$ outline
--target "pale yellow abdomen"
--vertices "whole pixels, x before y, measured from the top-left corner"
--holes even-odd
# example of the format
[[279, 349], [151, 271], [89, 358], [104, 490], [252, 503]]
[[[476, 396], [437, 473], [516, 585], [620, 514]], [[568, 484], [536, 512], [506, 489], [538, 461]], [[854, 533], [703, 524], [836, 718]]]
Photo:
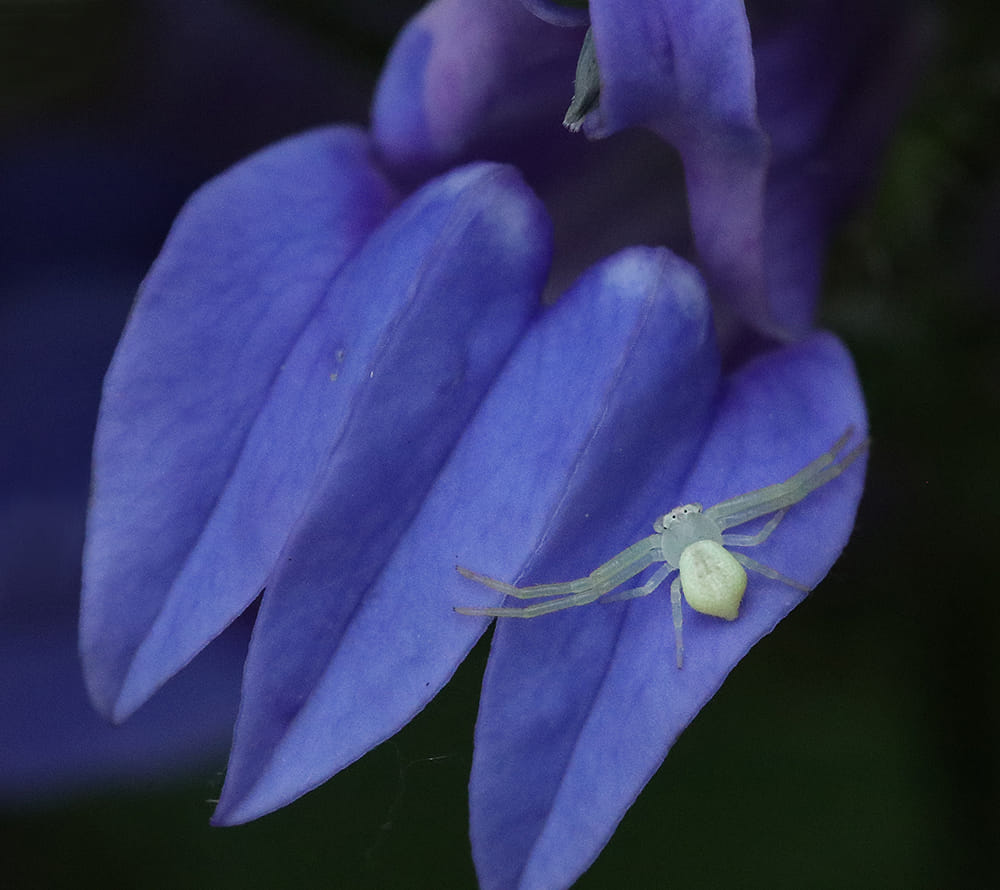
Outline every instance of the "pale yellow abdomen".
[[747, 583], [746, 571], [718, 541], [700, 540], [686, 547], [680, 557], [678, 565], [683, 593], [690, 606], [696, 611], [732, 621], [736, 618]]

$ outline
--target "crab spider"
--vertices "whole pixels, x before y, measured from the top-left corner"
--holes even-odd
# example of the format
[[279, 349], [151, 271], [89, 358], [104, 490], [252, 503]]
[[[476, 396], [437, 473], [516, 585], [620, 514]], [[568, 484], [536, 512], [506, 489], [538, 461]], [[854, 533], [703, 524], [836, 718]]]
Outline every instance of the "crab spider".
[[[683, 665], [682, 594], [693, 610], [728, 620], [735, 620], [747, 583], [746, 569], [808, 593], [810, 588], [729, 547], [753, 547], [765, 541], [783, 519], [790, 507], [838, 476], [869, 447], [867, 438], [836, 460], [854, 432], [850, 426], [832, 447], [785, 481], [760, 488], [716, 504], [704, 510], [698, 502], [678, 507], [654, 521], [654, 533], [630, 546], [583, 578], [567, 582], [541, 584], [521, 588], [458, 566], [456, 570], [465, 577], [519, 599], [555, 598], [523, 607], [457, 607], [454, 611], [466, 615], [530, 618], [571, 607], [585, 605], [595, 601], [610, 602], [649, 595], [676, 571], [670, 590], [678, 669]], [[727, 529], [769, 514], [774, 514], [756, 534], [724, 534]], [[658, 561], [663, 563], [643, 585], [607, 595]]]

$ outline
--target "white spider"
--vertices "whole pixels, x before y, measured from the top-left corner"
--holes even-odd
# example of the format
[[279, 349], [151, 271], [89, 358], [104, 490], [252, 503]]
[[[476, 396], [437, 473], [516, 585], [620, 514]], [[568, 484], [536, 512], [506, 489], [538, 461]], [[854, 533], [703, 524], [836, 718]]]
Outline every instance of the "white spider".
[[[839, 475], [869, 447], [867, 438], [855, 446], [838, 461], [836, 457], [854, 433], [850, 426], [831, 448], [788, 479], [721, 502], [705, 510], [697, 503], [680, 506], [654, 521], [654, 533], [627, 548], [585, 577], [567, 582], [542, 584], [520, 588], [457, 566], [462, 576], [519, 599], [556, 598], [524, 607], [458, 607], [454, 611], [467, 615], [530, 618], [570, 607], [585, 605], [603, 597], [602, 603], [645, 596], [653, 592], [672, 572], [679, 572], [670, 587], [678, 669], [683, 663], [682, 617], [681, 593], [695, 611], [729, 620], [735, 620], [747, 583], [746, 568], [805, 592], [811, 589], [742, 554], [726, 548], [758, 546], [771, 535], [790, 507]], [[755, 535], [724, 534], [725, 530], [770, 513], [774, 514]], [[663, 563], [645, 584], [607, 596], [613, 590], [658, 561]]]

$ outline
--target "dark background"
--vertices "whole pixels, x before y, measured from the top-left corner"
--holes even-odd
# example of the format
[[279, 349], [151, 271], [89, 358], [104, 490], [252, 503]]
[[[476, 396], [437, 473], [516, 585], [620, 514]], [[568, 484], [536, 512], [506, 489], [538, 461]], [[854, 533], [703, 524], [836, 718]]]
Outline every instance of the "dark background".
[[[993, 884], [997, 870], [1000, 740], [1000, 617], [996, 557], [1000, 542], [1000, 31], [995, 4], [966, 0], [938, 8], [936, 48], [890, 150], [876, 195], [843, 226], [828, 263], [823, 320], [851, 346], [868, 397], [873, 439], [868, 485], [851, 545], [820, 588], [741, 664], [680, 740], [579, 887], [975, 887]], [[97, 311], [107, 331], [78, 386], [78, 446], [59, 466], [84, 480], [100, 378], [135, 288], [181, 202], [200, 182], [257, 147], [316, 122], [365, 119], [366, 93], [393, 35], [417, 3], [255, 2], [265, 26], [286, 29], [291, 49], [264, 55], [256, 37], [232, 27], [200, 34], [205, 58], [200, 67], [171, 64], [154, 16], [134, 2], [80, 1], [0, 4], [0, 198], [20, 200], [28, 221], [0, 228], [0, 262], [68, 263], [77, 275], [114, 268], [118, 295]], [[466, 790], [479, 685], [486, 654], [484, 640], [441, 695], [397, 736], [299, 802], [242, 828], [212, 829], [207, 824], [225, 765], [225, 749], [174, 781], [134, 779], [66, 797], [45, 796], [0, 808], [0, 884], [12, 887], [258, 887], [461, 888], [475, 886], [468, 843]], [[35, 393], [18, 424], [44, 412], [44, 393]], [[137, 220], [132, 205], [140, 195], [145, 209]]]

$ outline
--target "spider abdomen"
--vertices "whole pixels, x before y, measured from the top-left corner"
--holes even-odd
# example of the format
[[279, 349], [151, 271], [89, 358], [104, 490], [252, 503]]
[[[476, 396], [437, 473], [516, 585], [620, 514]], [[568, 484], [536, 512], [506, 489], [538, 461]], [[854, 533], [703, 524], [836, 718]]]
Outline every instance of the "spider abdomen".
[[747, 583], [746, 571], [721, 544], [712, 540], [700, 540], [687, 546], [681, 554], [678, 565], [682, 590], [687, 601], [692, 608], [699, 612], [732, 621], [738, 616], [739, 609]]

